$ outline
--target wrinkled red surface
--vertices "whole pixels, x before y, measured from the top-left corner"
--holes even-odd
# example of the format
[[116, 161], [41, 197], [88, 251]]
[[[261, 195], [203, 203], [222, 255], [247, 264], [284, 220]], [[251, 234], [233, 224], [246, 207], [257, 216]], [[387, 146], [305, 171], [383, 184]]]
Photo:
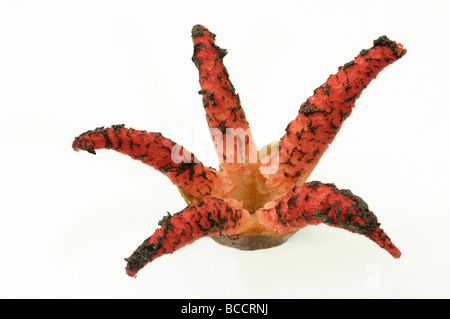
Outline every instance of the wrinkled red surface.
[[[223, 196], [234, 189], [234, 185], [229, 179], [213, 169], [205, 166], [196, 159], [194, 155], [181, 147], [169, 139], [165, 138], [159, 133], [150, 133], [145, 131], [126, 128], [121, 125], [117, 125], [109, 128], [98, 128], [94, 130], [85, 132], [75, 139], [72, 146], [76, 150], [85, 150], [91, 153], [95, 154], [95, 150], [102, 149], [112, 149], [142, 162], [158, 170], [169, 178], [173, 183], [181, 188], [196, 199], [201, 199], [207, 196]], [[176, 147], [177, 152], [176, 163], [172, 158], [172, 151]]]
[[147, 264], [157, 258], [165, 254], [170, 254], [179, 249], [201, 238], [214, 235], [238, 232], [249, 219], [251, 215], [245, 210], [241, 209], [237, 203], [230, 204], [223, 200], [215, 198], [209, 198], [194, 203], [175, 215], [166, 217], [160, 222], [161, 227], [156, 230], [151, 236], [140, 245], [130, 257], [126, 259], [128, 263], [126, 271], [129, 276], [135, 276], [137, 272]]
[[279, 163], [277, 173], [265, 175], [269, 187], [278, 189], [280, 194], [286, 193], [296, 184], [305, 182], [325, 151], [332, 142], [345, 120], [351, 113], [356, 101], [367, 86], [384, 68], [404, 55], [406, 51], [401, 45], [383, 36], [374, 41], [374, 46], [368, 50], [362, 50], [356, 58], [343, 66], [339, 67], [338, 72], [330, 76], [323, 85], [314, 90], [314, 94], [303, 103], [296, 118], [287, 126], [285, 135], [281, 139], [279, 143], [279, 152], [274, 152], [272, 158]]
[[[222, 49], [215, 44], [215, 35], [203, 26], [197, 25], [192, 29], [192, 35], [194, 46], [194, 51], [193, 60], [199, 71], [199, 81], [202, 89], [198, 92], [203, 96], [203, 104], [206, 114], [206, 118], [211, 131], [216, 151], [220, 160], [223, 161], [223, 165], [235, 170], [239, 163], [247, 163], [251, 161], [248, 157], [251, 152], [256, 153], [257, 149], [250, 131], [249, 124], [247, 120], [238, 95], [234, 87], [229, 78], [229, 75], [223, 63], [223, 58], [226, 54], [226, 50]], [[226, 135], [234, 134], [233, 138], [234, 142], [226, 145]], [[231, 153], [229, 149], [227, 155], [227, 148], [233, 148]], [[242, 158], [238, 156], [244, 154]]]
[[317, 225], [322, 223], [330, 226], [339, 228], [363, 235], [369, 238], [391, 254], [394, 258], [399, 258], [401, 254], [386, 234], [381, 228], [375, 215], [369, 209], [367, 204], [359, 197], [353, 194], [348, 190], [338, 190], [334, 184], [325, 184], [318, 182], [311, 182], [296, 187], [290, 192], [280, 199], [266, 204], [264, 208], [257, 211], [256, 215], [261, 225], [265, 230], [282, 235], [305, 227], [309, 225]]

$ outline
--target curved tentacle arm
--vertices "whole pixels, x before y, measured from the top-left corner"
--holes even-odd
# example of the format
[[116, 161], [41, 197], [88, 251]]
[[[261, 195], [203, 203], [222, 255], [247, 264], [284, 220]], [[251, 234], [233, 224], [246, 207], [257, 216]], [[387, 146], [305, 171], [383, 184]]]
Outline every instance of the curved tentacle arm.
[[164, 137], [159, 133], [150, 133], [145, 131], [126, 128], [122, 125], [114, 125], [109, 128], [102, 127], [88, 131], [75, 138], [72, 146], [75, 151], [84, 150], [96, 155], [95, 149], [112, 149], [142, 162], [156, 169], [164, 174], [177, 186], [196, 199], [201, 199], [207, 196], [223, 196], [231, 192], [235, 187], [234, 183], [227, 177], [212, 168], [207, 167], [200, 163], [194, 155], [172, 141]]
[[325, 184], [318, 182], [311, 182], [296, 187], [290, 192], [280, 199], [267, 203], [263, 208], [256, 212], [257, 218], [263, 228], [267, 231], [282, 235], [309, 225], [317, 225], [321, 223], [331, 226], [343, 229], [366, 236], [391, 254], [394, 258], [399, 258], [401, 254], [400, 252], [381, 228], [375, 215], [369, 209], [367, 204], [359, 197], [353, 194], [348, 190], [338, 190], [334, 184]]
[[315, 90], [313, 95], [302, 104], [296, 118], [288, 124], [285, 135], [280, 139], [278, 151], [272, 153], [272, 161], [277, 161], [279, 169], [275, 174], [265, 174], [267, 186], [273, 188], [277, 186], [280, 190], [279, 196], [285, 194], [295, 185], [303, 184], [307, 179], [323, 154], [334, 139], [344, 121], [351, 113], [357, 99], [372, 80], [387, 66], [402, 57], [407, 52], [401, 45], [383, 36], [374, 41], [374, 46], [367, 50], [362, 50], [357, 57], [339, 68], [337, 73], [330, 76], [324, 84]]
[[257, 227], [257, 223], [247, 210], [243, 209], [241, 204], [234, 200], [224, 200], [216, 198], [206, 198], [206, 199], [196, 202], [188, 206], [183, 210], [173, 215], [169, 215], [163, 218], [159, 223], [160, 227], [134, 251], [130, 257], [125, 259], [127, 262], [126, 273], [130, 276], [136, 276], [137, 272], [155, 259], [165, 254], [169, 254], [201, 238], [214, 235], [223, 234], [237, 234], [245, 231], [253, 227]]
[[240, 170], [248, 163], [257, 163], [257, 148], [254, 141], [243, 109], [238, 94], [236, 93], [233, 85], [229, 79], [229, 74], [223, 63], [223, 58], [227, 53], [226, 49], [222, 49], [215, 44], [215, 35], [206, 28], [200, 25], [195, 25], [192, 30], [192, 35], [194, 46], [194, 53], [192, 59], [199, 71], [199, 81], [202, 89], [198, 92], [203, 95], [203, 104], [206, 114], [207, 121], [209, 126], [216, 151], [222, 167], [231, 171]]

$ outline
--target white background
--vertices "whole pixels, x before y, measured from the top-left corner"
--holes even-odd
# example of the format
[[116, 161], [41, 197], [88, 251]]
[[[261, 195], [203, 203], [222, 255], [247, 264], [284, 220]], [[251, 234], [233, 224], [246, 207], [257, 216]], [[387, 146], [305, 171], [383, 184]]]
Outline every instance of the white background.
[[[448, 160], [450, 153], [449, 57], [450, 3], [446, 1], [225, 1], [0, 1], [0, 105], [1, 109], [0, 276], [0, 297], [7, 298], [434, 298], [450, 298], [450, 265], [448, 228], [450, 224], [450, 190]], [[112, 151], [99, 151], [95, 157], [85, 152], [75, 153], [71, 147], [74, 137], [89, 129], [123, 123], [137, 129], [160, 132], [194, 152], [205, 164], [218, 167], [203, 112], [197, 70], [192, 62], [191, 27], [200, 23], [217, 34], [216, 43], [230, 52], [224, 60], [246, 113], [259, 147], [281, 137], [288, 122], [296, 116], [300, 104], [340, 66], [354, 58], [362, 48], [371, 48], [373, 40], [384, 34], [404, 45], [408, 54], [381, 72], [357, 101], [356, 108], [310, 178], [335, 184], [340, 188], [348, 188], [366, 200], [392, 240], [404, 254], [398, 261], [365, 237], [322, 225], [301, 230], [283, 246], [269, 250], [244, 252], [221, 246], [206, 238], [149, 264], [134, 279], [126, 276], [124, 259], [158, 227], [157, 223], [168, 211], [175, 214], [186, 206], [173, 184], [150, 167]]]

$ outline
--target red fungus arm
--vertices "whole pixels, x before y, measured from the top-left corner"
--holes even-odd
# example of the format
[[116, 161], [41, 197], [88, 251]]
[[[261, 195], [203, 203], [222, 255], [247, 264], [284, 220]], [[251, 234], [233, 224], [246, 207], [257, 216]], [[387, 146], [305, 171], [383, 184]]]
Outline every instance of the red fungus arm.
[[306, 100], [301, 106], [297, 117], [287, 126], [285, 135], [280, 139], [278, 151], [274, 151], [271, 156], [273, 161], [278, 161], [278, 171], [273, 174], [266, 174], [266, 185], [271, 188], [278, 187], [280, 196], [289, 191], [295, 185], [299, 185], [305, 182], [323, 154], [334, 139], [344, 121], [351, 113], [357, 99], [370, 82], [387, 66], [402, 57], [406, 52], [402, 45], [390, 40], [385, 35], [374, 41], [374, 46], [368, 50], [362, 50], [356, 58], [338, 69], [337, 73], [330, 76], [324, 84], [315, 90], [313, 95]]
[[235, 234], [243, 232], [256, 225], [256, 221], [252, 218], [247, 210], [243, 209], [241, 204], [233, 200], [226, 201], [221, 199], [213, 198], [206, 198], [206, 199], [193, 203], [178, 213], [164, 217], [159, 223], [160, 227], [134, 251], [130, 257], [125, 259], [127, 262], [126, 273], [130, 276], [136, 276], [137, 272], [147, 264], [159, 257], [166, 254], [170, 254], [183, 247], [201, 238], [221, 234]]
[[233, 171], [239, 170], [246, 166], [247, 163], [257, 163], [257, 149], [255, 144], [243, 109], [238, 95], [235, 91], [234, 87], [229, 79], [229, 75], [223, 63], [223, 58], [227, 53], [225, 49], [222, 49], [215, 44], [215, 35], [206, 28], [197, 24], [192, 30], [192, 35], [194, 46], [194, 53], [192, 59], [199, 71], [199, 81], [202, 89], [198, 92], [203, 96], [203, 104], [214, 144], [221, 166], [225, 169]]
[[176, 185], [196, 199], [201, 199], [206, 196], [223, 196], [232, 191], [235, 187], [230, 179], [213, 169], [205, 166], [197, 160], [194, 155], [172, 141], [164, 137], [159, 133], [150, 133], [145, 131], [126, 128], [122, 125], [114, 125], [110, 128], [106, 128], [102, 127], [88, 131], [75, 138], [73, 145], [73, 149], [77, 151], [84, 150], [95, 155], [95, 149], [111, 149], [117, 151], [152, 167], [163, 173]]
[[325, 184], [318, 182], [311, 182], [296, 187], [290, 192], [280, 199], [268, 203], [261, 209], [256, 212], [257, 218], [263, 229], [270, 232], [283, 235], [295, 230], [300, 229], [309, 225], [317, 225], [323, 223], [330, 226], [348, 230], [348, 231], [366, 236], [391, 254], [394, 258], [399, 258], [401, 254], [400, 252], [381, 228], [376, 216], [369, 209], [367, 204], [359, 197], [353, 194], [348, 190], [338, 190], [334, 184]]

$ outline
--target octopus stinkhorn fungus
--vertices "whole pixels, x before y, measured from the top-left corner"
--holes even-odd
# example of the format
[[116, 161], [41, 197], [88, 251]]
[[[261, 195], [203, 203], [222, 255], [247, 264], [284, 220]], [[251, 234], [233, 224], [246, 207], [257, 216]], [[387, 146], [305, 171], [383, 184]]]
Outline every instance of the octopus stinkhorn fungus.
[[355, 59], [343, 65], [301, 105], [297, 117], [289, 123], [282, 138], [278, 141], [258, 150], [253, 139], [244, 111], [223, 62], [227, 51], [215, 45], [215, 35], [202, 25], [195, 25], [192, 30], [194, 49], [192, 60], [198, 69], [203, 105], [213, 142], [220, 164], [220, 170], [204, 166], [194, 155], [160, 133], [152, 133], [118, 125], [97, 128], [86, 132], [75, 138], [72, 146], [76, 151], [84, 150], [94, 154], [96, 149], [112, 149], [147, 164], [168, 177], [178, 188], [188, 206], [176, 214], [165, 216], [159, 223], [160, 227], [127, 258], [126, 273], [135, 277], [138, 271], [158, 257], [171, 253], [203, 237], [209, 236], [222, 244], [241, 249], [249, 250], [273, 247], [282, 243], [299, 229], [309, 225], [324, 224], [366, 236], [396, 258], [400, 257], [400, 252], [381, 228], [377, 218], [362, 199], [348, 190], [339, 189], [334, 185], [316, 181], [306, 182], [309, 176], [351, 112], [357, 99], [370, 82], [387, 66], [403, 56], [407, 52], [401, 45], [383, 35], [375, 40], [371, 48], [362, 50]]

